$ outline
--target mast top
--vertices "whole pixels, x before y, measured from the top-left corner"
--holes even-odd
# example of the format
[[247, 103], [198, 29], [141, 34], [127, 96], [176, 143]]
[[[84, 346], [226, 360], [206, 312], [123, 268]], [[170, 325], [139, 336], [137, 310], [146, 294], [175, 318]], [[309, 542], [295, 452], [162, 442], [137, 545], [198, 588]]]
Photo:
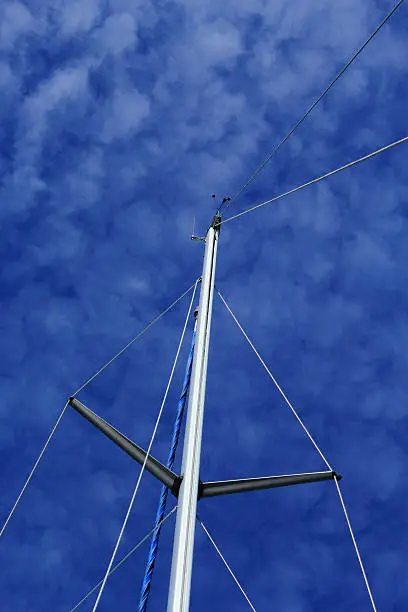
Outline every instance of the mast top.
[[217, 212], [213, 218], [210, 227], [211, 227], [217, 231], [220, 232], [222, 219], [221, 216], [218, 211]]

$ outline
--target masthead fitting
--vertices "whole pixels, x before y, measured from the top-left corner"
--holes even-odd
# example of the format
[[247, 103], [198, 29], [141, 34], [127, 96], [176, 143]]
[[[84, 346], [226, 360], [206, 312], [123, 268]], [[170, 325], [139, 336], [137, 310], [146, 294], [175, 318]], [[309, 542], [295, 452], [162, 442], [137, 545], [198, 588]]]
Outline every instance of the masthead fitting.
[[219, 211], [218, 210], [216, 214], [212, 219], [210, 227], [211, 227], [217, 231], [220, 232], [221, 227], [222, 219], [219, 213]]

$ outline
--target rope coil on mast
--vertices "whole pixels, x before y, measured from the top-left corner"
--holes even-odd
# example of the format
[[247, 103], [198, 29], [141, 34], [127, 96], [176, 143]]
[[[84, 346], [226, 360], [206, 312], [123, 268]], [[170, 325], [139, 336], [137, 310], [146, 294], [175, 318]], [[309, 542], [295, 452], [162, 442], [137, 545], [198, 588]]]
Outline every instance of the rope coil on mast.
[[[165, 513], [169, 490], [167, 486], [163, 485], [161, 491], [156, 517], [156, 526], [153, 534], [141, 590], [139, 605], [138, 610], [142, 612], [146, 611], [151, 588], [152, 578], [155, 564], [157, 557], [162, 524]], [[182, 390], [178, 404], [173, 430], [172, 440], [167, 463], [166, 465], [169, 469], [173, 469], [177, 449], [181, 430], [182, 421], [183, 417], [190, 384], [196, 331], [196, 324], [195, 324], [189, 353], [185, 373]], [[194, 313], [195, 319], [197, 319], [197, 308]]]

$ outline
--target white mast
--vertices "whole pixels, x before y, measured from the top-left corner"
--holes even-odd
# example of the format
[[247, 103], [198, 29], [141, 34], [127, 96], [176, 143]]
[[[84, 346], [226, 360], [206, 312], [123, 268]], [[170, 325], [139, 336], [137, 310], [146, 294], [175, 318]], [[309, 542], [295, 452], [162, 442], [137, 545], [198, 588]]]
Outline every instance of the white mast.
[[205, 251], [200, 296], [195, 348], [193, 361], [183, 453], [182, 466], [182, 481], [178, 499], [178, 504], [167, 612], [188, 612], [189, 608], [196, 514], [199, 479], [200, 459], [207, 367], [211, 320], [217, 249], [221, 217], [215, 216], [205, 238]]

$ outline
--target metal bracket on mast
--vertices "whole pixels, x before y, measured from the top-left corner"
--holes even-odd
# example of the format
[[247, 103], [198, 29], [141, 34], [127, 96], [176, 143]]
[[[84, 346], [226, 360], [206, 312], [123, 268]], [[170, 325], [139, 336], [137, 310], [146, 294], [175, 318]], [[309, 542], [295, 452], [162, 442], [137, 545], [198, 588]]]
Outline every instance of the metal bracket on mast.
[[[199, 479], [197, 497], [198, 499], [251, 491], [268, 489], [335, 479], [340, 480], [341, 476], [332, 471], [308, 473], [232, 480], [208, 482], [203, 482]], [[68, 403], [82, 416], [96, 427], [139, 464], [143, 465], [147, 452], [125, 436], [114, 427], [75, 398], [70, 398]], [[182, 476], [176, 474], [151, 455], [149, 456], [146, 463], [146, 470], [154, 476], [168, 488], [177, 499], [178, 497], [182, 480]]]
[[191, 235], [191, 240], [194, 241], [204, 242], [205, 244], [205, 237], [200, 237], [195, 235]]
[[263, 490], [273, 488], [303, 484], [336, 479], [340, 480], [341, 476], [332, 471], [325, 471], [323, 472], [317, 472], [298, 474], [252, 478], [223, 481], [200, 483], [199, 492], [199, 499], [204, 498], [258, 490]]

